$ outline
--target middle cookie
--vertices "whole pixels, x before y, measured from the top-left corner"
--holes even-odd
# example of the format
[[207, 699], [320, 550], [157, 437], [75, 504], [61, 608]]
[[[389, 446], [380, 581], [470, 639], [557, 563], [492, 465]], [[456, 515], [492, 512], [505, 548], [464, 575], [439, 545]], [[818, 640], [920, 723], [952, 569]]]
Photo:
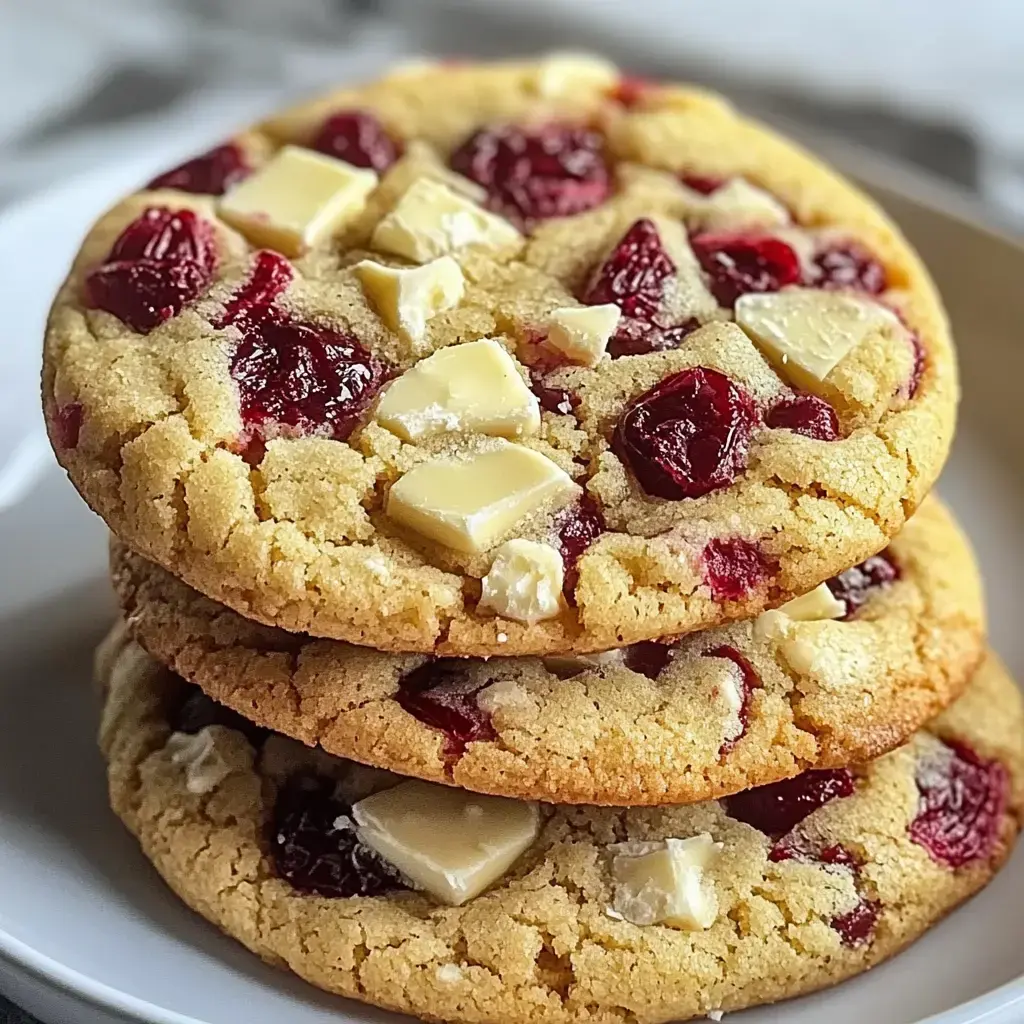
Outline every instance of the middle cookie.
[[486, 793], [555, 802], [637, 805], [704, 801], [808, 771], [870, 761], [898, 745], [958, 696], [981, 657], [985, 618], [980, 583], [970, 548], [946, 509], [930, 498], [888, 549], [786, 606], [752, 620], [690, 635], [675, 644], [647, 642], [604, 654], [567, 658], [430, 659], [418, 654], [389, 654], [258, 625], [217, 604], [115, 542], [112, 548], [112, 574], [130, 632], [151, 654], [211, 696], [256, 723], [332, 753], [394, 771]]

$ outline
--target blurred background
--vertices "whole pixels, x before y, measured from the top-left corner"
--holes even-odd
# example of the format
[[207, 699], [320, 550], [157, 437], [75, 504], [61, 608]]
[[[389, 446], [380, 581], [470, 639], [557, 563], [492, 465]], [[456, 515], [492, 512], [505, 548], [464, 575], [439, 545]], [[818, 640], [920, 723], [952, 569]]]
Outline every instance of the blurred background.
[[720, 88], [749, 110], [815, 138], [831, 136], [915, 165], [983, 196], [1006, 225], [1024, 229], [1024, 4], [1019, 0], [862, 0], [850, 5], [797, 0], [769, 5], [759, 0], [297, 0], [0, 0], [0, 207], [20, 195], [109, 161], [152, 153], [157, 167], [164, 152], [172, 159], [275, 105], [330, 82], [370, 75], [380, 66], [403, 56], [519, 53], [559, 47], [597, 48], [637, 73], [695, 80]]

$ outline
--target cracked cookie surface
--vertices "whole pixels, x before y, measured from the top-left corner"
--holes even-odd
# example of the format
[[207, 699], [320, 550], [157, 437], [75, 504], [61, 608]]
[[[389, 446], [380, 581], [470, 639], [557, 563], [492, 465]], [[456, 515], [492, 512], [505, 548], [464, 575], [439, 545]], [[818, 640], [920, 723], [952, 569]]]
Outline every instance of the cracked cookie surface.
[[690, 635], [673, 645], [644, 643], [598, 656], [461, 660], [381, 653], [335, 641], [318, 640], [255, 624], [201, 595], [115, 541], [112, 551], [112, 573], [129, 631], [153, 656], [227, 706], [268, 728], [344, 757], [409, 775], [500, 795], [563, 802], [632, 805], [699, 801], [785, 778], [809, 768], [842, 767], [874, 758], [903, 742], [958, 695], [982, 656], [984, 621], [980, 582], [970, 549], [950, 515], [931, 497], [882, 555], [832, 581], [833, 617], [801, 622], [782, 611]]
[[[929, 490], [945, 459], [955, 420], [957, 373], [945, 316], [926, 270], [876, 206], [812, 158], [698, 89], [623, 83], [603, 64], [553, 58], [531, 63], [418, 67], [283, 113], [123, 200], [91, 230], [50, 313], [44, 355], [44, 410], [56, 454], [87, 501], [126, 543], [211, 597], [267, 624], [384, 649], [463, 655], [583, 653], [742, 619], [791, 598], [882, 549]], [[561, 559], [526, 612], [485, 596], [496, 555], [508, 539], [529, 541]], [[451, 526], [452, 475], [484, 459], [530, 476], [510, 504], [498, 493], [481, 518], [459, 509]], [[434, 357], [474, 345], [509, 395], [500, 410], [453, 385], [438, 407]], [[324, 201], [313, 210], [288, 204], [314, 192]], [[499, 468], [492, 487], [514, 486]]]
[[[892, 956], [986, 883], [1008, 855], [1017, 833], [1024, 795], [1024, 720], [1019, 692], [993, 657], [986, 661], [961, 699], [903, 747], [854, 772], [812, 773], [786, 783], [728, 801], [647, 809], [542, 806], [538, 837], [497, 883], [460, 907], [446, 906], [392, 878], [381, 895], [331, 898], [300, 892], [278, 875], [272, 842], [277, 803], [294, 771], [329, 778], [349, 799], [402, 782], [388, 773], [360, 774], [359, 767], [259, 732], [242, 735], [238, 722], [182, 712], [195, 704], [189, 687], [128, 642], [104, 654], [107, 694], [100, 741], [108, 762], [112, 804], [167, 882], [187, 904], [262, 958], [334, 993], [430, 1019], [488, 1024], [524, 1021], [653, 1022], [677, 1020], [784, 999], [836, 983]], [[616, 899], [614, 854], [699, 834], [718, 844], [698, 880], [710, 911], [698, 925], [632, 924], [630, 908]], [[182, 757], [198, 728], [200, 758]]]

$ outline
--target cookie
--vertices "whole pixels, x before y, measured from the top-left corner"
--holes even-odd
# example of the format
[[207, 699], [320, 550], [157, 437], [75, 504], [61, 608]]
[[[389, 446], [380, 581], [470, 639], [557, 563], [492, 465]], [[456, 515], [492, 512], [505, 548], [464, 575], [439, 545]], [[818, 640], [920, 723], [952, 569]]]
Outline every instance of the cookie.
[[264, 732], [245, 735], [208, 700], [129, 644], [112, 672], [102, 730], [112, 803], [166, 881], [187, 904], [263, 958], [327, 990], [427, 1019], [492, 1024], [679, 1020], [779, 1000], [834, 984], [892, 956], [991, 879], [1014, 843], [1024, 802], [1024, 716], [1019, 692], [994, 657], [985, 662], [960, 700], [902, 748], [860, 769], [814, 772], [721, 802], [645, 809], [546, 806], [483, 796], [365, 769]]
[[674, 645], [647, 642], [596, 656], [467, 660], [380, 653], [335, 641], [313, 640], [250, 622], [199, 594], [119, 544], [113, 545], [112, 572], [130, 632], [153, 656], [247, 719], [327, 751], [401, 773], [499, 795], [562, 802], [630, 805], [695, 802], [791, 776], [810, 768], [840, 767], [869, 760], [897, 746], [959, 694], [982, 656], [984, 623], [980, 583], [967, 542], [939, 501], [930, 497], [888, 549], [783, 610], [688, 636]]
[[418, 67], [299, 107], [162, 176], [116, 206], [91, 229], [52, 308], [45, 341], [44, 401], [51, 442], [74, 483], [120, 538], [203, 593], [262, 623], [393, 651], [475, 656], [592, 652], [750, 617], [806, 591], [884, 548], [931, 487], [947, 455], [957, 404], [956, 366], [945, 316], [927, 272], [891, 223], [870, 201], [811, 157], [701, 90], [625, 82], [601, 60], [559, 57], [528, 63]]

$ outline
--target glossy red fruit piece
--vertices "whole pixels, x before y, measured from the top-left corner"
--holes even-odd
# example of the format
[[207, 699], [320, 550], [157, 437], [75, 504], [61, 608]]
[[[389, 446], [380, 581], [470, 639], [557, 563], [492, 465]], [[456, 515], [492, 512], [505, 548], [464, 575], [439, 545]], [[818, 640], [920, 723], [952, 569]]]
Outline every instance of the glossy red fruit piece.
[[253, 265], [249, 276], [238, 291], [226, 302], [221, 316], [214, 325], [222, 328], [232, 324], [241, 325], [254, 324], [270, 315], [275, 302], [291, 282], [294, 276], [294, 268], [284, 257], [274, 251], [264, 250], [255, 254]]
[[731, 484], [745, 469], [750, 439], [758, 418], [752, 397], [741, 387], [719, 371], [697, 366], [670, 375], [628, 405], [616, 428], [611, 445], [647, 494], [672, 500], [695, 498]]
[[702, 554], [702, 562], [704, 577], [715, 601], [741, 600], [764, 584], [770, 577], [775, 566], [762, 552], [757, 545], [740, 538], [712, 539], [706, 546]]
[[402, 678], [395, 698], [401, 707], [423, 723], [445, 733], [445, 755], [450, 761], [460, 757], [470, 742], [494, 740], [496, 736], [489, 715], [477, 704], [476, 695], [485, 684], [473, 684], [467, 677], [464, 664], [457, 659], [441, 659], [428, 662]]
[[530, 389], [537, 398], [542, 409], [546, 411], [562, 415], [572, 415], [579, 402], [579, 397], [569, 389], [556, 385], [546, 384], [544, 372], [535, 370], [531, 372]]
[[771, 406], [765, 416], [765, 425], [770, 428], [789, 430], [816, 440], [833, 441], [841, 437], [838, 417], [834, 409], [827, 401], [809, 393], [795, 393], [782, 396]]
[[716, 299], [723, 306], [731, 308], [742, 294], [774, 292], [786, 286], [799, 283], [802, 276], [800, 263], [795, 250], [780, 239], [765, 235], [707, 233], [694, 236], [691, 240], [692, 247], [702, 267], [709, 277], [710, 288]]
[[676, 654], [676, 648], [671, 644], [658, 641], [640, 641], [624, 649], [623, 656], [623, 661], [626, 667], [653, 680], [657, 679], [661, 672], [674, 658]]
[[106, 263], [88, 275], [85, 284], [85, 298], [90, 307], [109, 312], [138, 333], [147, 334], [165, 321], [178, 314], [185, 305], [199, 296], [208, 285], [211, 275], [207, 268], [191, 260], [172, 262], [141, 259]]
[[322, 125], [311, 143], [311, 148], [361, 168], [367, 168], [383, 173], [397, 160], [401, 150], [399, 145], [390, 135], [376, 116], [366, 111], [348, 110], [334, 113]]
[[983, 759], [963, 743], [945, 741], [942, 751], [921, 760], [917, 767], [916, 782], [920, 797], [917, 815], [909, 827], [910, 838], [928, 851], [933, 860], [957, 869], [973, 861], [989, 859], [997, 846], [1009, 788], [1009, 776], [1003, 763]]
[[[833, 800], [850, 796], [854, 792], [855, 780], [848, 768], [807, 772], [790, 779], [742, 792], [727, 798], [724, 802], [727, 813], [735, 819], [752, 826], [770, 837], [777, 838], [788, 833], [816, 810]], [[787, 859], [786, 855], [772, 859]]]
[[238, 388], [243, 422], [251, 435], [266, 438], [279, 434], [315, 434], [345, 441], [388, 376], [386, 366], [353, 337], [325, 327], [292, 322], [278, 312], [247, 323], [242, 338], [233, 355], [230, 370]]
[[841, 573], [827, 582], [827, 586], [836, 599], [844, 602], [846, 610], [843, 620], [848, 620], [854, 617], [863, 605], [872, 597], [875, 592], [886, 587], [900, 578], [901, 573], [898, 565], [888, 551], [884, 551]]
[[710, 195], [719, 189], [726, 183], [726, 179], [721, 177], [689, 174], [680, 175], [681, 182], [692, 190], [704, 195]]
[[723, 658], [729, 660], [741, 671], [741, 704], [738, 714], [742, 729], [739, 734], [725, 741], [720, 748], [720, 755], [727, 755], [745, 734], [749, 723], [750, 706], [754, 690], [761, 687], [762, 683], [755, 669], [740, 652], [730, 645], [721, 645], [703, 652], [703, 657], [714, 658]]
[[628, 318], [623, 318], [609, 342], [607, 350], [612, 359], [675, 349], [681, 345], [685, 338], [700, 326], [700, 322], [692, 318], [677, 326], [663, 327], [654, 322]]
[[407, 888], [396, 869], [372, 850], [361, 843], [351, 820], [351, 806], [336, 797], [334, 780], [322, 777], [300, 775], [288, 781], [278, 793], [270, 826], [269, 842], [275, 873], [299, 891], [329, 898], [348, 898], [358, 896], [376, 896]]
[[592, 498], [585, 495], [580, 500], [564, 509], [555, 518], [555, 529], [559, 550], [562, 556], [564, 575], [563, 590], [569, 603], [575, 607], [574, 591], [578, 580], [577, 564], [580, 557], [605, 530], [604, 518], [599, 508]]
[[882, 908], [879, 902], [862, 898], [853, 909], [845, 914], [833, 917], [830, 922], [831, 927], [839, 934], [844, 945], [853, 949], [866, 944], [873, 935]]
[[150, 189], [175, 189], [189, 193], [219, 196], [252, 173], [241, 147], [234, 143], [228, 143], [216, 147], [154, 178], [146, 187]]
[[663, 245], [655, 224], [647, 218], [641, 218], [630, 227], [605, 260], [596, 269], [582, 296], [582, 302], [591, 305], [613, 303], [628, 317], [649, 321], [659, 312], [666, 286], [676, 272], [676, 267]]
[[521, 224], [549, 218], [577, 214], [598, 206], [608, 198], [611, 188], [611, 179], [601, 134], [584, 127], [560, 124], [550, 124], [531, 129], [510, 125], [483, 129], [470, 136], [451, 156], [451, 168], [483, 187], [489, 195], [489, 205], [498, 212]]
[[191, 210], [174, 210], [152, 206], [125, 228], [112, 247], [106, 262], [149, 260], [157, 262], [193, 262], [203, 267], [213, 268], [218, 260], [214, 227]]
[[820, 288], [854, 290], [876, 295], [885, 291], [887, 287], [887, 274], [881, 263], [862, 246], [853, 241], [822, 250], [814, 256], [813, 284]]
[[77, 402], [71, 402], [56, 408], [54, 416], [54, 431], [58, 445], [66, 449], [73, 449], [77, 447], [83, 420], [83, 406]]

